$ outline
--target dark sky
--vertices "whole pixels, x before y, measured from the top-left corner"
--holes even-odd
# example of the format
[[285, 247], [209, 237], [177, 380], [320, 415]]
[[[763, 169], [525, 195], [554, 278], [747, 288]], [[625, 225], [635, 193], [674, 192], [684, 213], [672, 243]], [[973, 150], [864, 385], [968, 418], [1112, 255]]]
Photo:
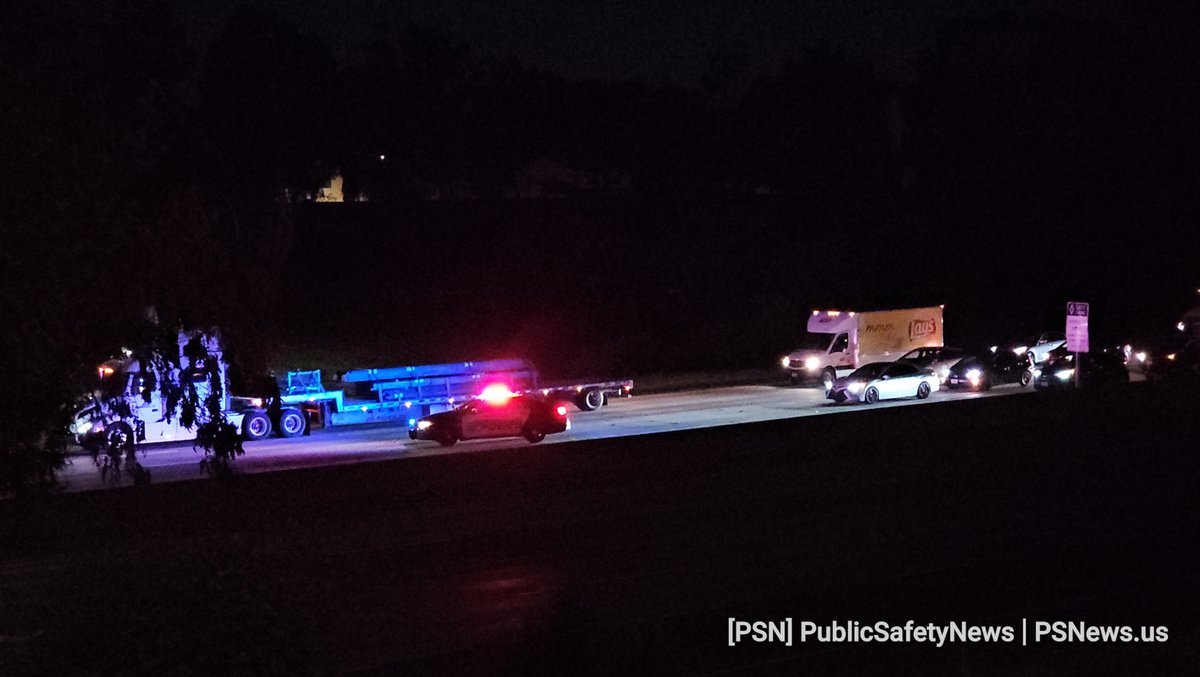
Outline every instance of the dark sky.
[[354, 59], [354, 49], [364, 41], [368, 26], [386, 18], [394, 27], [413, 21], [439, 27], [487, 55], [512, 55], [529, 65], [550, 69], [570, 77], [637, 78], [649, 81], [670, 80], [682, 85], [694, 85], [707, 51], [719, 47], [744, 48], [758, 69], [769, 69], [800, 47], [825, 42], [872, 61], [883, 75], [902, 79], [908, 72], [907, 64], [925, 47], [931, 45], [938, 25], [951, 17], [984, 15], [1006, 9], [1059, 7], [1071, 11], [1095, 13], [1098, 6], [1117, 7], [1111, 0], [831, 0], [704, 0], [700, 2], [652, 0], [512, 0], [496, 3], [465, 0], [342, 0], [335, 2], [304, 0], [210, 0], [180, 4], [182, 13], [203, 44], [219, 30], [232, 8], [239, 4], [268, 8], [297, 22], [303, 31], [319, 35], [332, 45], [342, 59]]

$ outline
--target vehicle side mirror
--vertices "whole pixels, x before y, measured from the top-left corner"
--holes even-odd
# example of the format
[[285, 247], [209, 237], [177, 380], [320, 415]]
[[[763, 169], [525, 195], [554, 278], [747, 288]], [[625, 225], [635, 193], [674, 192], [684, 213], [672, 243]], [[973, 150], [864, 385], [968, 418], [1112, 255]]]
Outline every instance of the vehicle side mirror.
[[886, 375], [882, 375], [881, 379], [883, 380], [887, 380], [891, 378], [891, 377], [892, 376], [884, 374]]

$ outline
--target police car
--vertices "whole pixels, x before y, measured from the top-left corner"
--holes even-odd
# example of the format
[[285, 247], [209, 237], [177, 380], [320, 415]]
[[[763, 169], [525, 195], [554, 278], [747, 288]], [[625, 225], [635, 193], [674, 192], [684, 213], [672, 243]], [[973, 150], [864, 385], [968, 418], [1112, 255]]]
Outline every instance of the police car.
[[506, 385], [491, 385], [484, 389], [481, 395], [452, 410], [434, 414], [415, 420], [409, 427], [409, 438], [415, 440], [431, 440], [448, 447], [461, 440], [488, 438], [523, 437], [531, 443], [541, 442], [546, 435], [564, 432], [570, 429], [567, 404], [528, 394], [513, 393]]

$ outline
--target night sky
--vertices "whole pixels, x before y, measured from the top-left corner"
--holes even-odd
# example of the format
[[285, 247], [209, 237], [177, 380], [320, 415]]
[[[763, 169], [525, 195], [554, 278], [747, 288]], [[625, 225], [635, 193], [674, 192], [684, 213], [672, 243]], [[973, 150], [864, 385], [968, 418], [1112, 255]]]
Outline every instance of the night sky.
[[1123, 3], [1112, 0], [983, 0], [967, 3], [956, 0], [850, 0], [835, 2], [804, 0], [763, 0], [759, 1], [713, 0], [701, 3], [621, 0], [599, 3], [574, 0], [514, 0], [500, 4], [459, 0], [348, 0], [334, 4], [311, 1], [260, 0], [256, 1], [211, 0], [180, 4], [180, 12], [205, 44], [220, 29], [233, 7], [240, 5], [265, 8], [296, 21], [302, 30], [324, 38], [344, 62], [353, 62], [371, 27], [385, 21], [395, 29], [411, 21], [440, 29], [488, 56], [512, 56], [531, 66], [552, 70], [569, 77], [668, 81], [687, 86], [694, 85], [709, 51], [720, 49], [746, 52], [752, 70], [767, 71], [805, 46], [826, 44], [873, 63], [880, 73], [898, 81], [910, 76], [912, 60], [935, 41], [937, 26], [949, 19], [979, 17], [1010, 9], [1053, 9], [1089, 15], [1124, 16]]

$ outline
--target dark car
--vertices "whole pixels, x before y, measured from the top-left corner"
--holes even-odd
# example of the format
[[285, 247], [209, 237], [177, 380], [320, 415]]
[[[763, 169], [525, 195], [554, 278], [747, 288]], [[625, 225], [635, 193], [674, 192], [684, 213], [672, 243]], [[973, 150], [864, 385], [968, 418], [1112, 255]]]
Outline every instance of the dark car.
[[1188, 379], [1200, 378], [1200, 340], [1192, 340], [1187, 342], [1164, 345], [1147, 351], [1147, 357], [1144, 361], [1143, 371], [1147, 380], [1153, 381], [1190, 378]]
[[928, 369], [934, 372], [939, 378], [940, 382], [944, 384], [948, 376], [950, 366], [969, 354], [967, 351], [959, 348], [949, 347], [924, 347], [912, 349], [900, 357], [895, 361], [909, 363], [923, 369]]
[[449, 447], [459, 440], [508, 437], [523, 437], [532, 443], [540, 442], [549, 434], [561, 433], [570, 429], [567, 404], [532, 395], [518, 394], [489, 387], [482, 395], [452, 410], [433, 414], [416, 420], [409, 428], [409, 437], [414, 440], [432, 440]]
[[1079, 385], [1085, 388], [1102, 386], [1129, 382], [1129, 374], [1124, 361], [1124, 356], [1119, 350], [1111, 350], [1080, 353], [1077, 361], [1074, 354], [1066, 352], [1065, 346], [1050, 352], [1045, 362], [1033, 370], [1035, 389], [1042, 390], [1076, 387], [1076, 369], [1082, 370], [1079, 374]]
[[1032, 381], [1031, 363], [1026, 354], [1017, 355], [1011, 350], [997, 350], [995, 353], [987, 351], [965, 357], [950, 367], [946, 386], [952, 389], [989, 390], [992, 386], [1015, 383], [1025, 386]]

